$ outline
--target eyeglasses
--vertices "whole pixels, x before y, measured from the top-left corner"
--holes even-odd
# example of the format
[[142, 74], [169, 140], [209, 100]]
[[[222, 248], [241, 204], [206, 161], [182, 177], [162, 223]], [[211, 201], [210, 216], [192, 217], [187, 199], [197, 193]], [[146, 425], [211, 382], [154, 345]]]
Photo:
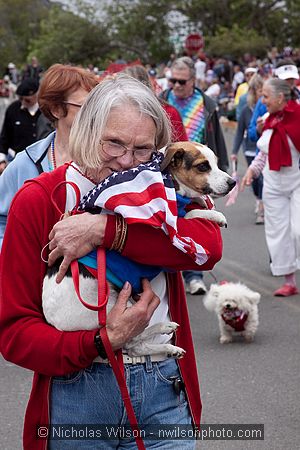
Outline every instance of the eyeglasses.
[[182, 86], [187, 85], [185, 84], [193, 78], [190, 78], [187, 80], [173, 78], [169, 78], [169, 82], [175, 85], [177, 83], [178, 83]]
[[74, 103], [76, 102], [63, 101], [64, 104], [66, 104], [81, 108], [82, 106], [82, 104]]
[[109, 141], [99, 141], [102, 147], [103, 153], [110, 157], [121, 157], [125, 155], [129, 151], [131, 151], [135, 159], [141, 162], [146, 162], [150, 160], [153, 153], [156, 152], [156, 148], [140, 148], [133, 150], [128, 149], [125, 145], [107, 140]]

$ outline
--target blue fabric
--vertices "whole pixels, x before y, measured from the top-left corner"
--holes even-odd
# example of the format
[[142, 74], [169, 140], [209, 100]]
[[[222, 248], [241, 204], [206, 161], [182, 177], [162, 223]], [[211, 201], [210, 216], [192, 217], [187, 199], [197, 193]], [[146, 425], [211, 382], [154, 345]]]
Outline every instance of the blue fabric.
[[[118, 252], [111, 250], [112, 251], [106, 250], [106, 279], [121, 289], [127, 280], [132, 286], [133, 293], [139, 293], [142, 291], [141, 278], [146, 278], [151, 281], [154, 278], [163, 270], [161, 267], [146, 265], [137, 263], [123, 256]], [[78, 260], [85, 265], [94, 269], [97, 269], [97, 255], [96, 250], [94, 250], [84, 257]]]
[[248, 135], [251, 140], [255, 142], [259, 139], [259, 135], [257, 133], [256, 128], [256, 124], [258, 117], [262, 117], [267, 111], [267, 110], [266, 106], [262, 103], [262, 96], [257, 102], [255, 106], [251, 120], [248, 129]]
[[47, 151], [53, 137], [54, 133], [52, 133], [45, 138], [31, 145], [21, 152], [17, 153], [16, 157], [7, 167], [0, 177], [0, 250], [1, 250], [3, 238], [6, 226], [8, 211], [13, 198], [16, 193], [22, 186], [26, 180], [37, 177], [39, 174], [36, 164], [42, 157], [45, 154], [44, 158], [40, 161], [44, 172], [49, 172], [49, 163], [46, 151]]
[[186, 197], [183, 196], [177, 193], [176, 194], [177, 203], [178, 213], [178, 217], [184, 217], [186, 213], [185, 207], [192, 202], [190, 198]]

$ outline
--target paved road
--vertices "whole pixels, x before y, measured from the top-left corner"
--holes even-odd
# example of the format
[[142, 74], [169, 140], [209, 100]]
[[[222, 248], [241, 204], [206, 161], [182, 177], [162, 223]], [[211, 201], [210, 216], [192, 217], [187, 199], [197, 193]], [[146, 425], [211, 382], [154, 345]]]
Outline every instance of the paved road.
[[[226, 213], [229, 224], [228, 228], [222, 232], [224, 241], [224, 255], [222, 260], [213, 271], [213, 275], [219, 280], [241, 281], [262, 294], [260, 306], [260, 325], [254, 343], [247, 345], [238, 338], [234, 343], [223, 346], [218, 343], [218, 329], [216, 317], [204, 309], [201, 296], [188, 297], [188, 301], [197, 357], [203, 404], [203, 424], [264, 424], [265, 436], [264, 441], [205, 441], [198, 444], [197, 448], [207, 450], [257, 450], [295, 450], [299, 448], [299, 374], [300, 370], [299, 351], [299, 336], [300, 296], [282, 300], [272, 297], [272, 291], [280, 285], [281, 280], [271, 276], [264, 236], [264, 228], [254, 224], [254, 200], [250, 190], [240, 195], [235, 205], [225, 208], [223, 200], [218, 200], [216, 207]], [[29, 372], [0, 359], [0, 375], [1, 379], [0, 392], [1, 407], [0, 424], [0, 450], [16, 450], [21, 449], [22, 424], [24, 411], [30, 387], [31, 376]], [[206, 272], [205, 281], [208, 285], [214, 280], [210, 274]], [[229, 145], [232, 139], [232, 132], [226, 132], [226, 138]], [[241, 174], [244, 169], [243, 164], [240, 168]], [[300, 287], [300, 277], [298, 273], [298, 283]]]

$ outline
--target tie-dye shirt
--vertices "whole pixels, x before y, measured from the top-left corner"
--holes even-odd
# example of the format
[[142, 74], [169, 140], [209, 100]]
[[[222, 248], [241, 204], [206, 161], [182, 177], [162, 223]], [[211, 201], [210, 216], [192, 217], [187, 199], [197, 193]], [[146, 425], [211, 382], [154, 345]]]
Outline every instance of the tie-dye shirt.
[[203, 144], [205, 139], [205, 116], [204, 101], [203, 96], [200, 91], [196, 90], [194, 92], [190, 97], [182, 99], [175, 96], [171, 89], [167, 101], [176, 108], [179, 112], [182, 118], [188, 137], [190, 141], [198, 142]]

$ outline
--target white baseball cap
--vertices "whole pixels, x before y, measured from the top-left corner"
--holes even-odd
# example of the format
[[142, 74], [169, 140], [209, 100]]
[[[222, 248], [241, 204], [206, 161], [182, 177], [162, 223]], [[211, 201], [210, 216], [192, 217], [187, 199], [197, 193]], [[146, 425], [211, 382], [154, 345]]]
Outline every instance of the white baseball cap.
[[283, 80], [290, 79], [299, 79], [299, 75], [297, 67], [294, 65], [290, 64], [288, 65], [284, 65], [279, 67], [275, 69], [275, 76]]
[[247, 67], [245, 70], [245, 75], [248, 74], [253, 74], [257, 73], [258, 69], [254, 67]]

